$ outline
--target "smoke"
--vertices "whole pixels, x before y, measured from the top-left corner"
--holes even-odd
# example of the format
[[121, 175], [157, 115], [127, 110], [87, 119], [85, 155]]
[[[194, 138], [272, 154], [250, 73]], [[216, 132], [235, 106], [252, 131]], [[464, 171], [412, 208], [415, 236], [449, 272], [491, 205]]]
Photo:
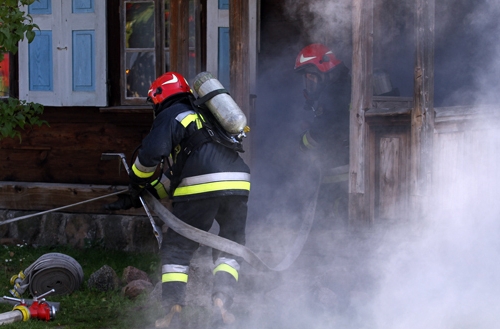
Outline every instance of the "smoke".
[[[495, 327], [500, 309], [500, 213], [497, 165], [500, 161], [500, 133], [497, 125], [488, 125], [492, 117], [465, 126], [474, 128], [464, 132], [457, 124], [455, 133], [444, 134], [434, 142], [439, 155], [435, 157], [433, 195], [427, 203], [426, 217], [415, 221], [402, 218], [396, 223], [378, 222], [372, 227], [360, 232], [344, 230], [314, 232], [304, 252], [288, 271], [267, 274], [267, 279], [247, 291], [248, 298], [254, 298], [257, 306], [249, 311], [253, 316], [244, 328], [330, 328], [334, 327], [382, 329], [401, 328], [464, 328], [484, 329]], [[284, 30], [273, 29], [274, 36], [263, 36], [257, 107], [257, 122], [252, 132], [256, 140], [255, 159], [249, 217], [248, 245], [272, 265], [282, 258], [294, 239], [312, 191], [307, 157], [298, 151], [298, 137], [301, 131], [300, 122], [309, 116], [302, 108], [301, 80], [293, 73], [294, 59], [299, 50], [309, 42], [323, 42], [339, 51], [333, 51], [349, 66], [352, 49], [350, 1], [326, 1], [288, 1], [285, 5], [287, 17], [275, 26], [285, 26]], [[495, 104], [499, 101], [500, 49], [498, 45], [500, 2], [491, 0], [471, 1], [450, 0], [436, 3], [435, 98], [436, 106]], [[379, 26], [374, 37], [374, 66], [388, 70], [394, 86], [400, 88], [402, 96], [413, 96], [414, 38], [413, 1], [374, 2], [378, 17], [386, 25]], [[270, 21], [263, 21], [263, 26], [272, 26]], [[487, 115], [493, 116], [496, 106]]]
[[[381, 254], [388, 257], [375, 265], [381, 276], [378, 286], [369, 305], [375, 328], [489, 328], [496, 327], [500, 303], [500, 255], [498, 251], [500, 246], [500, 208], [497, 201], [499, 193], [492, 189], [500, 177], [491, 166], [484, 167], [484, 161], [499, 162], [498, 152], [486, 154], [483, 151], [475, 153], [484, 157], [469, 158], [468, 170], [454, 171], [459, 179], [451, 182], [448, 178], [434, 177], [438, 181], [449, 184], [445, 187], [438, 188], [431, 206], [432, 211], [424, 222], [414, 223], [413, 228], [402, 231], [391, 232], [391, 241], [386, 241], [383, 245]], [[486, 130], [484, 136], [487, 144], [489, 136], [498, 151], [498, 126], [496, 132]], [[481, 122], [483, 128], [486, 122]], [[462, 145], [465, 149], [469, 145]]]
[[500, 50], [497, 37], [500, 32], [500, 27], [497, 18], [500, 13], [500, 5], [499, 1], [485, 0], [472, 2], [458, 0], [454, 1], [436, 2], [436, 17], [441, 18], [436, 20], [435, 76], [435, 106], [448, 106], [498, 103], [500, 99], [496, 87], [500, 82], [500, 63], [499, 56]]

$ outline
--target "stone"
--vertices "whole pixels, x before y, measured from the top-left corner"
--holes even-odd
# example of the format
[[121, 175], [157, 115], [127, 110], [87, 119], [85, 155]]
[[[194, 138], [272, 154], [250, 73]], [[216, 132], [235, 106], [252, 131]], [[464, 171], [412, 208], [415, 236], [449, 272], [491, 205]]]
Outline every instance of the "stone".
[[140, 280], [136, 280], [129, 282], [124, 288], [123, 286], [122, 291], [123, 295], [131, 299], [134, 299], [140, 295], [144, 293], [149, 293], [154, 290], [152, 289], [154, 288], [152, 283], [148, 281], [138, 279]]
[[104, 292], [111, 291], [118, 289], [120, 285], [120, 281], [118, 276], [114, 270], [108, 265], [105, 265], [95, 272], [91, 274], [88, 280], [88, 285], [89, 289], [93, 289]]
[[125, 285], [135, 280], [142, 280], [146, 281], [151, 282], [151, 281], [146, 272], [132, 266], [128, 266], [124, 269], [122, 277], [122, 281]]

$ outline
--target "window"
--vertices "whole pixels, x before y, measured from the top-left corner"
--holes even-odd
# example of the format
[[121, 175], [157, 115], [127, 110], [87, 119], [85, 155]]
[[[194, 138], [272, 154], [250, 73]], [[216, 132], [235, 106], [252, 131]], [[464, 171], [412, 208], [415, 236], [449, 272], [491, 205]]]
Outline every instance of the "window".
[[[121, 104], [126, 105], [144, 105], [149, 87], [157, 77], [169, 70], [169, 46], [170, 0], [135, 0], [135, 1], [121, 1], [121, 52], [122, 56], [121, 67]], [[190, 0], [189, 32], [190, 62], [189, 74], [196, 74], [196, 55], [195, 51], [196, 37], [195, 0]]]
[[3, 60], [0, 61], [0, 98], [8, 97], [10, 93], [9, 92], [10, 81], [9, 76], [9, 55], [7, 52], [4, 56]]
[[39, 103], [46, 106], [107, 106], [107, 100], [106, 21], [106, 2], [101, 0], [72, 1], [60, 0], [38, 0], [23, 9], [31, 15], [35, 24], [39, 26], [34, 41], [28, 44], [26, 39], [19, 43], [18, 57], [19, 61], [19, 98], [26, 101]]

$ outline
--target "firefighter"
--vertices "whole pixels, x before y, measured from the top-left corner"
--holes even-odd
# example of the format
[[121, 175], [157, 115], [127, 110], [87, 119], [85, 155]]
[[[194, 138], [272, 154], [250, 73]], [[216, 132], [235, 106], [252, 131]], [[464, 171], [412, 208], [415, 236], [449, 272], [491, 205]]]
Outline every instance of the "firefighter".
[[[171, 197], [174, 215], [188, 224], [207, 232], [211, 227], [215, 218], [220, 227], [219, 235], [240, 244], [244, 245], [248, 198], [250, 189], [250, 171], [248, 166], [234, 149], [204, 137], [205, 117], [193, 104], [192, 90], [183, 76], [174, 72], [167, 72], [153, 82], [148, 92], [148, 100], [152, 104], [155, 118], [150, 132], [143, 140], [129, 176], [131, 191], [128, 200], [117, 207], [139, 206], [138, 196], [144, 188], [155, 191], [156, 198]], [[170, 229], [164, 235], [163, 241], [160, 251], [162, 266], [162, 305], [165, 310], [165, 316], [155, 322], [157, 328], [182, 328], [180, 312], [185, 304], [186, 285], [188, 280], [190, 262], [199, 245]], [[212, 294], [213, 310], [212, 327], [223, 326], [235, 320], [228, 310], [232, 302], [242, 259], [213, 249], [214, 266], [213, 271], [214, 280]], [[169, 169], [159, 178], [153, 178], [160, 164]]]
[[348, 69], [343, 62], [339, 60], [329, 48], [319, 43], [314, 43], [303, 48], [296, 57], [294, 70], [302, 76], [303, 81], [305, 102], [304, 109], [313, 112], [312, 122], [305, 124], [305, 129], [300, 138], [300, 148], [305, 151], [309, 151], [319, 166], [323, 176], [323, 182], [328, 182], [321, 193], [317, 211], [322, 219], [332, 214], [345, 225], [347, 218], [347, 173], [331, 175], [328, 173], [334, 168], [345, 166], [349, 164], [349, 113], [351, 93], [351, 77]]

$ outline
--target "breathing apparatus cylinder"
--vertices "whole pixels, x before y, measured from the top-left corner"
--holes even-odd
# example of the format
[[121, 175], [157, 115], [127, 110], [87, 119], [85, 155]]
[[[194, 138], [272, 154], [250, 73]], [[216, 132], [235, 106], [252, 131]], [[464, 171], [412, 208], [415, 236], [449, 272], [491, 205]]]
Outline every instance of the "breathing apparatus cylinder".
[[[216, 119], [227, 132], [234, 135], [244, 135], [244, 133], [248, 131], [247, 123], [247, 119], [245, 115], [233, 99], [227, 92], [222, 84], [209, 72], [200, 72], [194, 79], [193, 88], [200, 98], [202, 98], [208, 94], [213, 92], [214, 96], [209, 98], [205, 103], [205, 104]], [[220, 90], [220, 94], [216, 92]]]

